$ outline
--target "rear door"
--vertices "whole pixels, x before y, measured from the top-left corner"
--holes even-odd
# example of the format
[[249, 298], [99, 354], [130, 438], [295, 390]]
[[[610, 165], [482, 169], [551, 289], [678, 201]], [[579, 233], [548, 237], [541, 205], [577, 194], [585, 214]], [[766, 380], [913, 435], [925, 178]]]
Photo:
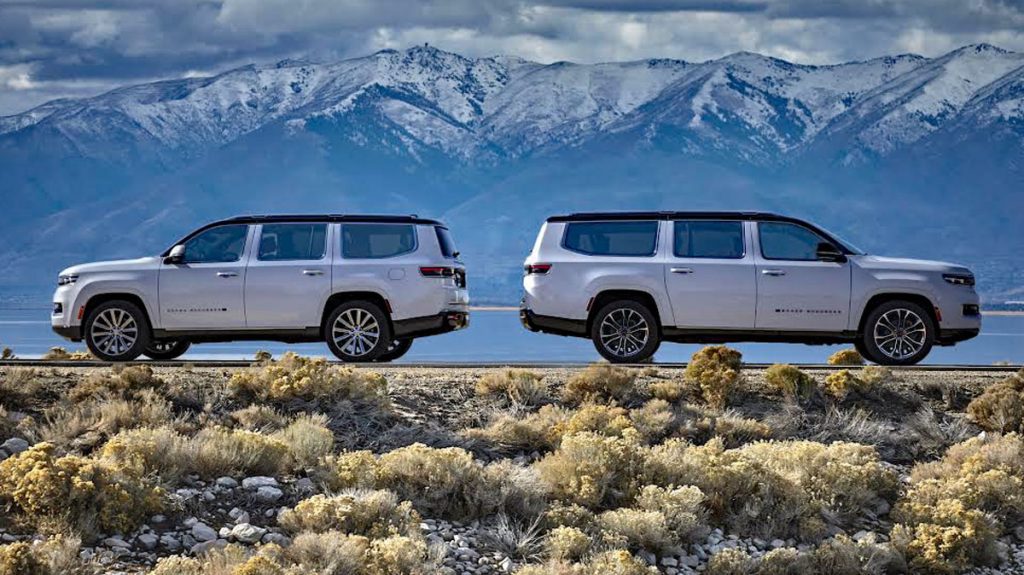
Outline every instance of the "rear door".
[[250, 226], [245, 224], [226, 224], [207, 229], [186, 241], [183, 262], [178, 264], [160, 264], [158, 292], [161, 324], [167, 330], [212, 329], [239, 329], [245, 327], [244, 293], [245, 277], [245, 256], [247, 243], [251, 245]]
[[826, 239], [806, 227], [791, 222], [756, 222], [757, 236], [760, 251], [757, 263], [758, 302], [757, 328], [774, 330], [838, 332], [847, 329], [851, 289], [851, 271], [849, 262], [833, 262], [819, 261], [816, 254], [819, 243], [829, 243]]
[[246, 274], [245, 301], [247, 328], [259, 328], [299, 329], [319, 326], [321, 322], [322, 306], [330, 295], [332, 274], [329, 234], [330, 226], [325, 222], [296, 222], [292, 223], [267, 223], [257, 227], [256, 235], [256, 249], [252, 250]]
[[677, 327], [691, 329], [699, 328], [749, 330], [755, 327], [756, 295], [755, 266], [747, 229], [743, 221], [698, 220], [669, 221], [672, 247], [665, 265], [665, 280]]

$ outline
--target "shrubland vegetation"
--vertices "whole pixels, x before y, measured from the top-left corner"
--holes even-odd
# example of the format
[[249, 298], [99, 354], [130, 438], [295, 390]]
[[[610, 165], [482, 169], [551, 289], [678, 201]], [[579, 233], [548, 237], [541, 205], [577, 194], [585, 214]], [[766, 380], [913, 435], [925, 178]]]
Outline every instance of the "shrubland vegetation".
[[959, 409], [949, 409], [944, 393], [933, 399], [934, 382], [871, 365], [820, 373], [777, 364], [761, 372], [743, 369], [741, 354], [723, 345], [699, 350], [685, 371], [653, 368], [638, 370], [600, 364], [566, 374], [493, 369], [473, 379], [411, 384], [401, 370], [341, 367], [288, 354], [276, 361], [264, 356], [253, 367], [206, 377], [133, 367], [100, 370], [52, 388], [47, 371], [5, 370], [0, 385], [0, 441], [17, 435], [35, 444], [0, 461], [0, 530], [48, 536], [43, 542], [0, 544], [0, 573], [91, 573], [100, 567], [78, 557], [79, 539], [89, 545], [113, 534], [130, 535], [157, 512], [178, 521], [203, 512], [203, 502], [183, 502], [175, 492], [227, 478], [270, 477], [307, 486], [287, 490], [269, 514], [253, 511], [252, 523], [278, 529], [283, 540], [215, 545], [195, 557], [159, 548], [160, 562], [134, 567], [157, 575], [422, 574], [445, 572], [446, 547], [424, 529], [425, 521], [480, 526], [479, 549], [499, 551], [525, 575], [647, 574], [666, 570], [657, 559], [681, 557], [711, 540], [763, 541], [763, 553], [745, 545], [716, 547], [704, 560], [706, 573], [952, 573], [1005, 561], [1005, 540], [1024, 520], [1024, 442], [1021, 438], [1024, 373], [961, 390]]

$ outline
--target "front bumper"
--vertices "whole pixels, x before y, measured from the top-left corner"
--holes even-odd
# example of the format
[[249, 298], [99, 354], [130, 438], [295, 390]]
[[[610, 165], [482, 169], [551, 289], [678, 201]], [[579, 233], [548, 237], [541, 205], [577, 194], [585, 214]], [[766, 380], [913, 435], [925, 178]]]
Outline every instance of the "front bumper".
[[469, 326], [469, 313], [465, 311], [445, 311], [435, 315], [401, 320], [393, 322], [393, 337], [398, 338], [415, 338], [441, 334], [464, 329]]
[[957, 343], [971, 339], [979, 335], [981, 328], [966, 328], [964, 329], [940, 329], [938, 337], [936, 340], [937, 345], [944, 346], [951, 346]]
[[82, 339], [80, 326], [70, 326], [52, 325], [52, 329], [56, 334], [65, 339], [75, 342], [80, 342]]

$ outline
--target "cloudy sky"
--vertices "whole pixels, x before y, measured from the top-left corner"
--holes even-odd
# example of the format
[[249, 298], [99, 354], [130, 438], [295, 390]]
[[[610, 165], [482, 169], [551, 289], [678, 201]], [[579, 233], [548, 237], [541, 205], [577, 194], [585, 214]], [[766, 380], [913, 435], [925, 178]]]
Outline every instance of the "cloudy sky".
[[702, 61], [745, 49], [801, 63], [831, 63], [907, 52], [935, 56], [965, 44], [987, 42], [1012, 50], [1024, 51], [1024, 0], [577, 0], [0, 0], [0, 115], [19, 112], [55, 97], [94, 95], [120, 85], [188, 75], [205, 75], [251, 62], [262, 63], [292, 57], [328, 60], [363, 55], [384, 48], [403, 48], [423, 42], [470, 56], [514, 54], [542, 62], [565, 60], [587, 62], [663, 57]]

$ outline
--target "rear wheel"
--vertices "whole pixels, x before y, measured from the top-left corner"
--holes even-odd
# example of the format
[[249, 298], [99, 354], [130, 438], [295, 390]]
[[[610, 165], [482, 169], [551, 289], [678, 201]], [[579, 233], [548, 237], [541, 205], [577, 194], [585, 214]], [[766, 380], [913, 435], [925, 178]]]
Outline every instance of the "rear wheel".
[[101, 360], [110, 362], [131, 361], [139, 357], [150, 344], [150, 328], [146, 316], [136, 304], [123, 300], [113, 300], [101, 304], [89, 312], [84, 324], [83, 333], [86, 344], [93, 355]]
[[380, 355], [376, 360], [378, 362], [389, 362], [400, 358], [408, 352], [413, 342], [413, 339], [394, 339], [391, 343], [387, 350]]
[[326, 342], [334, 355], [346, 362], [371, 362], [376, 360], [389, 349], [391, 341], [391, 333], [387, 318], [381, 308], [372, 302], [359, 300], [342, 303], [330, 314], [324, 329]]
[[191, 343], [186, 340], [163, 340], [159, 341], [153, 341], [141, 354], [153, 360], [167, 361], [176, 359], [185, 354], [190, 347]]
[[636, 363], [645, 361], [653, 355], [660, 345], [659, 329], [654, 315], [644, 304], [631, 300], [620, 300], [609, 303], [598, 310], [593, 319], [591, 329], [591, 338], [597, 350], [604, 358], [613, 363]]
[[862, 343], [868, 359], [882, 365], [913, 365], [924, 359], [930, 351], [935, 340], [936, 328], [930, 314], [920, 305], [910, 301], [894, 300], [879, 305], [869, 313], [862, 336]]

